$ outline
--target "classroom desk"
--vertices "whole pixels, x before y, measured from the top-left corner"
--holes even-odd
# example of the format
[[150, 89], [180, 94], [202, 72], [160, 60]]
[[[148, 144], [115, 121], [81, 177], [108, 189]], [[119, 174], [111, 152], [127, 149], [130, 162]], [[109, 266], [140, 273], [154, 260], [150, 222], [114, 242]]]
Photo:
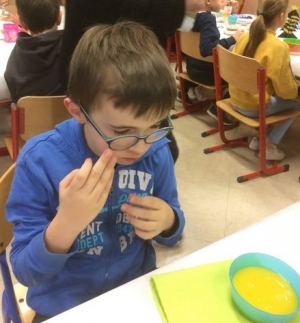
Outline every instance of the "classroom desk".
[[300, 274], [300, 259], [299, 255], [300, 237], [300, 202], [297, 202], [267, 218], [238, 232], [216, 242], [155, 271], [132, 281], [61, 314], [45, 322], [49, 323], [62, 323], [69, 322], [76, 323], [87, 322], [91, 323], [96, 322], [149, 323], [161, 323], [161, 319], [157, 310], [152, 294], [149, 281], [151, 275], [167, 272], [189, 267], [228, 259], [232, 259], [244, 253], [251, 252], [260, 252], [269, 254], [279, 258], [288, 263]]

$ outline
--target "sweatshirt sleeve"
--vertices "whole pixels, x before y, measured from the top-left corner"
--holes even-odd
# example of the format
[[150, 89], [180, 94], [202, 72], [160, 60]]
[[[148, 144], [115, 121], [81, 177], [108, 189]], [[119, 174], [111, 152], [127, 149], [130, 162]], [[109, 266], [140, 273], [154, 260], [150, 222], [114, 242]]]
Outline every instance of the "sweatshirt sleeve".
[[272, 68], [271, 66], [267, 68], [267, 75], [271, 80], [275, 92], [277, 96], [281, 97], [283, 99], [295, 99], [298, 94], [298, 87], [295, 81], [292, 70], [290, 64], [290, 55], [288, 50], [280, 50], [278, 47], [277, 55], [272, 57]]
[[8, 58], [6, 69], [4, 74], [4, 78], [5, 80], [10, 93], [11, 99], [12, 102], [17, 103], [17, 89], [15, 81], [15, 77], [16, 73], [15, 68], [16, 64], [15, 57], [15, 48], [14, 48], [11, 53], [9, 59]]
[[53, 275], [60, 271], [69, 257], [73, 255], [77, 249], [77, 240], [73, 245], [67, 254], [53, 254], [47, 251], [44, 241], [44, 233], [47, 227], [56, 213], [56, 209], [50, 206], [48, 201], [50, 196], [52, 196], [51, 189], [42, 185], [40, 179], [35, 176], [26, 165], [17, 163], [15, 174], [11, 189], [6, 206], [6, 214], [8, 221], [14, 224], [14, 239], [12, 243], [12, 249], [10, 253], [10, 259], [13, 271], [18, 281], [27, 286], [35, 286], [48, 279]]
[[216, 18], [209, 12], [203, 12], [196, 15], [195, 22], [193, 29], [193, 31], [200, 32], [200, 39], [199, 48], [200, 54], [204, 57], [211, 56], [213, 48], [215, 48], [219, 44], [225, 48], [228, 49], [235, 44], [235, 37], [231, 36], [227, 38], [220, 39], [220, 34], [216, 22]]
[[178, 199], [177, 186], [174, 170], [174, 163], [169, 149], [167, 149], [168, 153], [165, 158], [159, 160], [164, 160], [159, 169], [156, 176], [156, 182], [154, 190], [153, 195], [158, 197], [165, 201], [173, 210], [176, 218], [175, 221], [175, 225], [170, 236], [166, 236], [160, 235], [153, 239], [160, 244], [170, 247], [174, 246], [179, 240], [182, 234], [185, 225], [185, 221], [184, 214], [180, 207]]

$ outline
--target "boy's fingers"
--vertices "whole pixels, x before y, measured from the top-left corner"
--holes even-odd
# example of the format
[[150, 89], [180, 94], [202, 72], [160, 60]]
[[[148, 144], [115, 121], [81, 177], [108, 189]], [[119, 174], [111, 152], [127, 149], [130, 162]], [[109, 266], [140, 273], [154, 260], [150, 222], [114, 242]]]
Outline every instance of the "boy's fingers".
[[132, 194], [129, 199], [129, 203], [135, 205], [139, 207], [141, 207], [154, 210], [159, 208], [159, 199], [155, 198], [157, 197], [149, 196], [144, 196], [142, 197]]
[[89, 158], [85, 160], [85, 161], [74, 177], [72, 181], [69, 186], [73, 188], [71, 189], [77, 190], [81, 189], [85, 184], [87, 180], [93, 166], [92, 160]]
[[106, 153], [108, 151], [105, 151], [94, 166], [92, 170], [90, 175], [89, 182], [91, 193], [95, 190], [104, 189], [109, 182], [111, 186], [111, 182], [114, 174], [114, 168], [116, 164], [117, 160], [117, 159], [112, 152]]
[[63, 179], [60, 183], [60, 186], [63, 188], [67, 188], [69, 186], [76, 175], [78, 173], [79, 169], [76, 169], [72, 171], [64, 178]]
[[103, 202], [104, 204], [110, 192], [112, 185], [112, 183], [114, 175], [112, 172], [110, 175], [110, 177], [106, 183], [106, 184], [103, 189], [95, 190], [99, 195], [98, 200], [98, 202]]

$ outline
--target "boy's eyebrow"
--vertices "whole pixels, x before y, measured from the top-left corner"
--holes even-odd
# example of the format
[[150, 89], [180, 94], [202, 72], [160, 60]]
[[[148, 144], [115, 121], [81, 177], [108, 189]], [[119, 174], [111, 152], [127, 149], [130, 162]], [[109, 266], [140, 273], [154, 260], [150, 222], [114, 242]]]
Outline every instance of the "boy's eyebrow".
[[[111, 124], [109, 124], [109, 126], [115, 129], [138, 129], [138, 127], [131, 126], [125, 125], [120, 125], [116, 126]], [[164, 118], [154, 123], [152, 126], [156, 125], [160, 123], [165, 119], [167, 118], [165, 116]]]

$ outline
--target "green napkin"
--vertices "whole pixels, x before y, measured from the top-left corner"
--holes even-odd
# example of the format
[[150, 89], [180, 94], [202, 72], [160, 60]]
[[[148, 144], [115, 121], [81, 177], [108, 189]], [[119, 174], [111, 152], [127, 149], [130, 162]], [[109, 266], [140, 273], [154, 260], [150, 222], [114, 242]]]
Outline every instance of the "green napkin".
[[[158, 310], [164, 323], [200, 323], [218, 323], [222, 322], [235, 323], [252, 323], [241, 315], [232, 301], [229, 274], [229, 268], [232, 260], [225, 261], [208, 264], [158, 275], [153, 275], [150, 281], [152, 290]], [[289, 323], [299, 323], [300, 316], [298, 315]]]

